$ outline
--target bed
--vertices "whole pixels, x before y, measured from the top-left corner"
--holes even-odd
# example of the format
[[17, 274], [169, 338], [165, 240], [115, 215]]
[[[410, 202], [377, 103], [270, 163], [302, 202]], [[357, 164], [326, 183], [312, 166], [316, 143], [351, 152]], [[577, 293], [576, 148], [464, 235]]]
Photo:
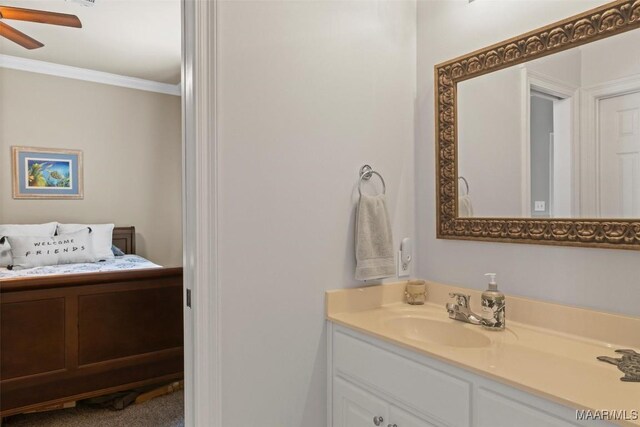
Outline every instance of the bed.
[[183, 378], [183, 355], [182, 268], [167, 268], [158, 266], [135, 255], [135, 227], [116, 227], [113, 233], [113, 244], [127, 254], [113, 262], [115, 269], [93, 269], [90, 265], [75, 271], [41, 271], [37, 274], [13, 274], [5, 271], [0, 280], [0, 417], [6, 416], [61, 403]]

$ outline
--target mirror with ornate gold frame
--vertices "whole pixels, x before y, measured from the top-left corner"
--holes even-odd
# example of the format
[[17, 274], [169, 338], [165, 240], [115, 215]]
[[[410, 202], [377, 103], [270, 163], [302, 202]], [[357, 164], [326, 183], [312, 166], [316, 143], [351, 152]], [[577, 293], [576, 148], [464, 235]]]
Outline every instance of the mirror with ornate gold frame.
[[[458, 239], [630, 249], [640, 250], [640, 215], [636, 214], [640, 206], [640, 182], [634, 185], [631, 197], [635, 208], [619, 218], [604, 214], [591, 216], [588, 209], [570, 211], [571, 207], [562, 208], [557, 200], [556, 216], [548, 209], [544, 213], [544, 201], [534, 202], [530, 193], [522, 198], [520, 215], [514, 215], [512, 209], [497, 213], [488, 209], [479, 215], [470, 214], [462, 195], [470, 190], [469, 180], [458, 173], [461, 160], [465, 161], [461, 149], [471, 138], [461, 139], [461, 133], [479, 138], [483, 132], [467, 129], [468, 121], [462, 122], [461, 117], [469, 118], [469, 111], [479, 111], [480, 101], [472, 108], [460, 103], [467, 100], [472, 86], [477, 94], [484, 83], [481, 78], [494, 78], [507, 70], [514, 71], [519, 66], [521, 70], [543, 58], [579, 47], [585, 49], [588, 43], [596, 42], [640, 28], [640, 0], [619, 0], [581, 14], [435, 66], [437, 218], [437, 237], [443, 239]], [[488, 130], [486, 140], [476, 140], [474, 156], [486, 149], [495, 136], [494, 128], [504, 127], [505, 119], [489, 121], [480, 116], [474, 120], [479, 124], [477, 128]], [[499, 194], [501, 190], [488, 182], [507, 181], [488, 164], [484, 169], [498, 179], [485, 180], [485, 189]], [[631, 40], [632, 51], [627, 53], [630, 58], [640, 58], [640, 45]], [[564, 171], [570, 167], [561, 163], [566, 157], [557, 156], [555, 169], [568, 176]], [[640, 181], [640, 160], [633, 164], [632, 181]], [[527, 88], [525, 109], [534, 108]], [[558, 99], [551, 95], [540, 94], [550, 105]], [[628, 116], [633, 127], [638, 128], [638, 115]], [[476, 168], [476, 181], [482, 181], [480, 168]], [[551, 129], [551, 153], [553, 158], [553, 127]], [[529, 157], [522, 164], [524, 169], [529, 169]], [[529, 129], [521, 132], [529, 141]], [[550, 177], [542, 176], [548, 188]], [[479, 77], [475, 86], [467, 84]], [[633, 76], [640, 82], [640, 73]], [[464, 97], [460, 87], [466, 87]], [[550, 171], [547, 165], [540, 170]], [[522, 184], [522, 190], [531, 190]], [[566, 212], [579, 213], [565, 216]], [[583, 89], [574, 88], [576, 94]], [[640, 31], [632, 35], [640, 37]], [[526, 179], [531, 180], [531, 171]], [[484, 153], [485, 157], [493, 155]], [[640, 97], [640, 86], [637, 90]]]

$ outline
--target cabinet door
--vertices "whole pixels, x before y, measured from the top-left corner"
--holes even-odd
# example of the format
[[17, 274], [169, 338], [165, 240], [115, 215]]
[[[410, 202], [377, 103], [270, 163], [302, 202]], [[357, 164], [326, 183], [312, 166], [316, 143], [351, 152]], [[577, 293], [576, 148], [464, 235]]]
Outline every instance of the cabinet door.
[[388, 425], [395, 427], [436, 427], [436, 425], [432, 424], [421, 419], [401, 409], [394, 406], [391, 406], [389, 410], [389, 418], [390, 422]]
[[385, 427], [389, 424], [388, 404], [383, 400], [340, 378], [334, 376], [333, 393], [333, 427], [375, 427], [374, 419], [378, 417], [382, 417], [378, 425]]
[[[479, 387], [476, 393], [476, 403], [475, 407], [476, 419], [475, 425], [479, 427], [512, 427], [516, 425], [519, 427], [575, 427], [576, 424], [560, 418], [555, 415], [550, 411], [545, 410], [544, 406], [536, 405], [535, 401], [524, 403], [487, 388]], [[550, 405], [549, 402], [544, 405]]]

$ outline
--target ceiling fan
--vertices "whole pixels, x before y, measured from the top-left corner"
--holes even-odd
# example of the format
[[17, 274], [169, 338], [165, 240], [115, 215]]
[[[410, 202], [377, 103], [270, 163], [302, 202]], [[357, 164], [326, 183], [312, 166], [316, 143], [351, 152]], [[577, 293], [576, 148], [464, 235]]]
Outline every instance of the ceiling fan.
[[45, 45], [16, 29], [4, 23], [3, 20], [16, 20], [71, 27], [79, 28], [83, 27], [78, 17], [74, 15], [45, 11], [4, 6], [0, 6], [0, 36], [4, 37], [18, 44], [27, 49], [36, 49]]

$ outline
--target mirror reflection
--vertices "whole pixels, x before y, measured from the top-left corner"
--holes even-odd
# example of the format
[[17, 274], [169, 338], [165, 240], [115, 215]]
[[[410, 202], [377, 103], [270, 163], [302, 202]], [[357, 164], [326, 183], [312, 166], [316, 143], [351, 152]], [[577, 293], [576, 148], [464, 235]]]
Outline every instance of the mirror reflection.
[[509, 68], [458, 83], [458, 211], [460, 217], [592, 218], [640, 218], [640, 31], [634, 30]]

